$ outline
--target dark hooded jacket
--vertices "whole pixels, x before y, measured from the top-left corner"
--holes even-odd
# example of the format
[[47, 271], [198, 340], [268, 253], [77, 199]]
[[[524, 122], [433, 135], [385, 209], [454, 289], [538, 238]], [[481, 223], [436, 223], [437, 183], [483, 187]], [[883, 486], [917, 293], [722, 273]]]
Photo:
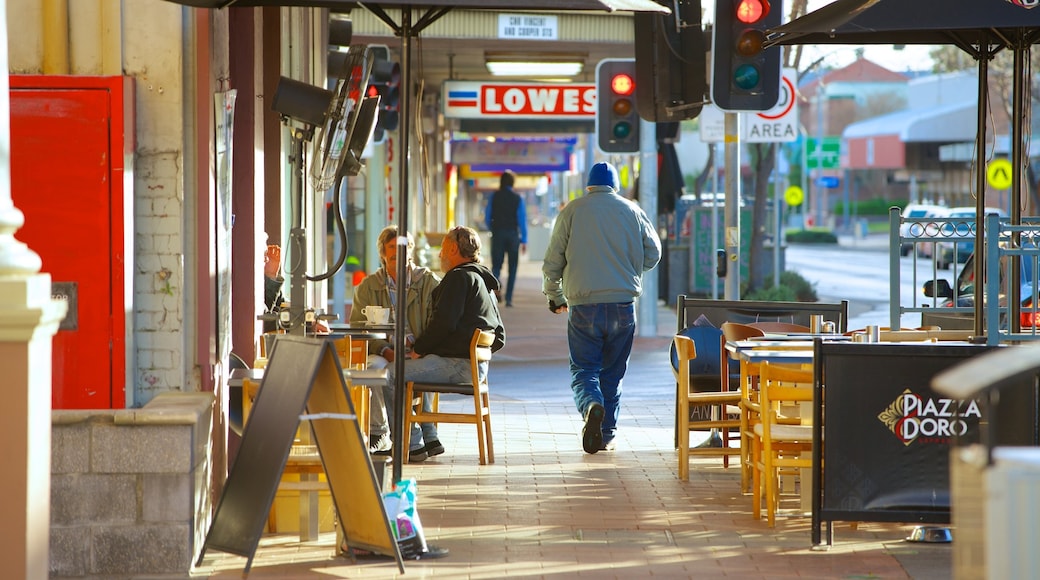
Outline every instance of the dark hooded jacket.
[[493, 330], [496, 337], [491, 349], [495, 353], [505, 344], [505, 333], [496, 300], [491, 294], [501, 286], [489, 269], [476, 262], [468, 262], [457, 266], [448, 271], [432, 293], [433, 305], [429, 320], [423, 333], [417, 338], [412, 350], [421, 355], [431, 354], [455, 358], [468, 358], [470, 345], [474, 331], [478, 328], [482, 330]]

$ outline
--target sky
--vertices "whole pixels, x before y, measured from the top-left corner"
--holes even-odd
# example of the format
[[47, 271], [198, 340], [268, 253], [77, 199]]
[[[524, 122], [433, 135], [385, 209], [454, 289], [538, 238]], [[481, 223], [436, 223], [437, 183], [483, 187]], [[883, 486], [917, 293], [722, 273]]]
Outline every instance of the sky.
[[[891, 45], [863, 45], [865, 58], [895, 72], [930, 70], [932, 62], [928, 51], [933, 47], [922, 45], [905, 45], [901, 50], [897, 50]], [[855, 51], [860, 46], [836, 45], [814, 45], [804, 47], [803, 62], [807, 65], [823, 55], [827, 55], [826, 63], [834, 68], [840, 68], [851, 63], [855, 60]], [[807, 9], [811, 12], [831, 3], [834, 0], [809, 0]], [[785, 22], [789, 11], [789, 2], [784, 2]]]

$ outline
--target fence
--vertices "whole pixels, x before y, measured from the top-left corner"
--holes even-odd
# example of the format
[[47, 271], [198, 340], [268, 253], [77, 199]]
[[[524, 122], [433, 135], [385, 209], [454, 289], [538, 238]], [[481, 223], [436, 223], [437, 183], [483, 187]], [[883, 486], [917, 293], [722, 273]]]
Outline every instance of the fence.
[[[1022, 225], [1012, 225], [1009, 219], [993, 214], [985, 215], [983, 229], [985, 256], [983, 267], [984, 283], [982, 288], [974, 284], [973, 255], [978, 234], [976, 218], [902, 218], [898, 207], [890, 209], [890, 326], [898, 329], [903, 314], [920, 313], [923, 325], [931, 321], [946, 327], [976, 328], [975, 317], [980, 317], [979, 326], [984, 331], [986, 344], [1040, 339], [1037, 292], [1040, 261], [1040, 217], [1022, 218]], [[914, 294], [906, 307], [901, 299], [902, 277], [901, 261], [903, 252], [916, 265], [920, 259], [932, 259], [931, 284], [936, 291], [949, 283], [938, 275], [945, 264], [952, 268], [953, 285], [949, 285], [949, 296], [937, 291], [929, 298], [920, 291], [928, 280], [918, 280], [918, 268], [912, 268]], [[985, 307], [976, 313], [975, 305], [981, 300]]]

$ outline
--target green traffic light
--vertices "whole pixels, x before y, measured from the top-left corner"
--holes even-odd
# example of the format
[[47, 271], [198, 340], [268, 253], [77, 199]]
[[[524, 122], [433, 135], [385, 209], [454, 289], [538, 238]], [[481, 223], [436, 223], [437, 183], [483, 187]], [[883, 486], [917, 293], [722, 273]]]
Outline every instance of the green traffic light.
[[734, 84], [739, 88], [745, 90], [751, 90], [758, 86], [760, 79], [760, 72], [757, 67], [751, 64], [742, 64], [735, 69], [733, 79]]
[[632, 131], [632, 125], [628, 122], [622, 121], [615, 124], [613, 128], [613, 134], [616, 139], [626, 139], [631, 135]]

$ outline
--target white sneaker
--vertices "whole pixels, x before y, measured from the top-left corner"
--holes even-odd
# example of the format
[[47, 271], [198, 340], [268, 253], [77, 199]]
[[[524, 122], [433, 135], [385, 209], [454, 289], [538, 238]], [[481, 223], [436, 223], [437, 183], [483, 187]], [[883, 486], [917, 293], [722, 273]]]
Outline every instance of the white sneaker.
[[392, 442], [389, 433], [384, 433], [375, 440], [370, 442], [369, 451], [371, 454], [388, 452], [392, 449]]

